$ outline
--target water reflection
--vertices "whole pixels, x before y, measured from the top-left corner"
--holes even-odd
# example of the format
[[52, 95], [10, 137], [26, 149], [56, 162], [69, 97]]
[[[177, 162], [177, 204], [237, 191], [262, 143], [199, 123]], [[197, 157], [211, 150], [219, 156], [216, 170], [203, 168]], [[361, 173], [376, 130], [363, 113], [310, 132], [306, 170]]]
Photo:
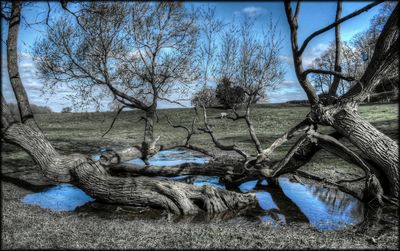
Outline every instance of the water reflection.
[[[364, 213], [364, 207], [362, 203], [352, 196], [336, 189], [324, 187], [318, 184], [312, 185], [305, 185], [289, 181], [287, 178], [279, 178], [279, 184], [282, 190], [287, 197], [296, 204], [301, 211], [307, 218], [311, 224], [320, 230], [335, 230], [340, 229], [348, 225], [354, 225], [362, 222]], [[289, 218], [291, 216], [285, 216]]]

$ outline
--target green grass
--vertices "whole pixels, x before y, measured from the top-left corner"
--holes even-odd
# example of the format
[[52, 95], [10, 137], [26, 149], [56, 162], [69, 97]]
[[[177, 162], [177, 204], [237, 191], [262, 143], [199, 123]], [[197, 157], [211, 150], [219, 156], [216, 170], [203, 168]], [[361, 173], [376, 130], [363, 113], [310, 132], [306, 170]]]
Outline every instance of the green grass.
[[[357, 231], [356, 228], [337, 232], [319, 232], [305, 225], [293, 225], [275, 229], [268, 225], [250, 225], [242, 223], [216, 222], [207, 224], [175, 223], [167, 220], [155, 221], [143, 219], [129, 221], [121, 219], [107, 219], [92, 215], [84, 216], [74, 213], [55, 213], [33, 206], [26, 205], [20, 202], [21, 197], [31, 191], [3, 182], [2, 187], [2, 243], [4, 249], [15, 248], [232, 248], [387, 248], [395, 249], [398, 245], [398, 230], [397, 226], [384, 232]], [[37, 115], [36, 119], [46, 135], [59, 151], [66, 153], [77, 152], [94, 154], [103, 146], [118, 148], [140, 143], [143, 137], [144, 122], [139, 120], [142, 113], [138, 111], [129, 111], [121, 114], [111, 132], [103, 138], [100, 137], [108, 128], [115, 113], [82, 113]], [[293, 126], [300, 122], [309, 111], [307, 106], [257, 106], [252, 113], [252, 117], [256, 132], [264, 148]], [[254, 155], [255, 149], [250, 139], [244, 121], [235, 122], [225, 119], [219, 119], [219, 114], [223, 110], [209, 109], [208, 116], [217, 137], [225, 144], [234, 143]], [[334, 180], [341, 178], [352, 178], [363, 173], [360, 169], [324, 151], [320, 151], [311, 162], [304, 166], [303, 170]], [[398, 140], [398, 104], [360, 106], [359, 113], [376, 127], [394, 139]], [[194, 113], [192, 109], [167, 109], [158, 111], [160, 120], [155, 127], [155, 135], [161, 135], [161, 144], [185, 138], [185, 130], [171, 128], [166, 121], [165, 114], [172, 122], [189, 126]], [[16, 147], [5, 144], [2, 151], [2, 173], [32, 169], [34, 164], [27, 154]], [[192, 143], [210, 149], [215, 149], [207, 133], [193, 136]], [[284, 155], [296, 139], [292, 139], [279, 148], [274, 157], [279, 158]], [[354, 189], [361, 189], [363, 182], [353, 185]], [[329, 128], [320, 128], [325, 133], [333, 130]], [[377, 242], [371, 241], [372, 236]]]

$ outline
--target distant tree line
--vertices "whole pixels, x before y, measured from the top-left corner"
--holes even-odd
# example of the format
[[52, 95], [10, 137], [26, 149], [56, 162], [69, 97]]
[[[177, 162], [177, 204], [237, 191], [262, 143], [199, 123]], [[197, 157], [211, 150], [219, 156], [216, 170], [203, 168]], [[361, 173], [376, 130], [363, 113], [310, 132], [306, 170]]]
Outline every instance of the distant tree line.
[[[33, 104], [31, 104], [32, 112], [35, 114], [46, 114], [51, 113], [53, 112], [50, 107], [46, 106], [42, 106]], [[19, 112], [18, 107], [16, 103], [9, 103], [8, 105], [12, 114], [19, 117]]]

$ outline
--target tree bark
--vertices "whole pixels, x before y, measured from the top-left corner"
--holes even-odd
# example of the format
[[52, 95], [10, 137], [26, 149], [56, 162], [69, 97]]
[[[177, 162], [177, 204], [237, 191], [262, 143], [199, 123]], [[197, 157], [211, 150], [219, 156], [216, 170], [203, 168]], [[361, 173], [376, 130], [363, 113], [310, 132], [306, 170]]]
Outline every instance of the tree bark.
[[328, 123], [353, 144], [371, 161], [376, 165], [376, 168], [383, 172], [385, 175], [390, 187], [390, 195], [395, 197], [399, 196], [400, 186], [398, 163], [399, 159], [398, 144], [393, 140], [378, 130], [365, 120], [358, 114], [355, 105], [347, 104], [336, 108], [327, 109], [325, 113], [324, 122]]
[[39, 167], [44, 176], [56, 182], [68, 182], [74, 184], [96, 199], [103, 202], [129, 205], [136, 206], [147, 206], [159, 208], [178, 214], [190, 214], [205, 211], [209, 213], [217, 213], [229, 210], [237, 210], [258, 203], [254, 194], [242, 194], [209, 186], [200, 187], [175, 181], [144, 177], [129, 178], [117, 177], [111, 176], [101, 164], [99, 161], [93, 161], [87, 156], [80, 154], [75, 154], [66, 156], [59, 154], [41, 132], [34, 130], [27, 125], [20, 123], [11, 123], [7, 128], [3, 128], [3, 138], [6, 142], [18, 145], [28, 152]]
[[128, 173], [149, 176], [158, 176], [171, 177], [183, 175], [192, 175], [215, 176], [223, 177], [229, 174], [233, 174], [235, 168], [229, 164], [213, 162], [205, 164], [187, 163], [175, 166], [167, 166], [163, 167], [157, 166], [143, 166], [127, 163], [123, 163], [116, 165], [111, 166], [110, 170], [117, 173]]
[[29, 103], [27, 94], [22, 84], [19, 73], [19, 66], [17, 52], [18, 37], [20, 21], [21, 11], [21, 5], [20, 1], [12, 1], [12, 12], [10, 17], [8, 34], [7, 41], [7, 65], [10, 82], [14, 92], [18, 105], [20, 116], [20, 118], [23, 123], [27, 123], [37, 130], [40, 130], [33, 118], [33, 114]]
[[156, 103], [154, 103], [146, 110], [145, 111], [145, 123], [144, 138], [140, 149], [142, 154], [141, 158], [147, 165], [148, 163], [148, 158], [155, 154], [158, 150], [156, 147], [156, 141], [159, 140], [154, 138], [154, 123], [156, 116]]
[[256, 203], [255, 194], [242, 194], [224, 190], [210, 186], [206, 186], [200, 187], [188, 184], [182, 182], [145, 177], [127, 178], [114, 177], [107, 174], [102, 166], [97, 163], [87, 163], [77, 166], [73, 171], [76, 178], [75, 183], [87, 193], [98, 200], [108, 203], [112, 203], [136, 206], [148, 206], [156, 208], [161, 208], [176, 214], [194, 214], [203, 211], [210, 213], [219, 213], [228, 210], [237, 210]]

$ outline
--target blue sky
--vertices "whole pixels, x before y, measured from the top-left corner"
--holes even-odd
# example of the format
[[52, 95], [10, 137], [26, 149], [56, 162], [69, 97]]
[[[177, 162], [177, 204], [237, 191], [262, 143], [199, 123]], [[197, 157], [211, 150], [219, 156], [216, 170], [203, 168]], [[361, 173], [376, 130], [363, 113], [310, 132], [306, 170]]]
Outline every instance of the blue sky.
[[[270, 102], [282, 102], [295, 99], [306, 99], [305, 93], [298, 84], [291, 61], [291, 54], [289, 30], [284, 10], [283, 2], [187, 2], [186, 5], [196, 7], [208, 4], [216, 7], [216, 16], [226, 23], [232, 22], [233, 18], [242, 15], [250, 17], [256, 17], [256, 29], [261, 29], [267, 21], [268, 15], [272, 15], [273, 19], [278, 22], [278, 28], [281, 32], [284, 39], [281, 56], [284, 60], [287, 71], [285, 79], [276, 90], [267, 93]], [[20, 31], [18, 48], [20, 56], [20, 74], [30, 100], [33, 104], [50, 106], [53, 111], [59, 112], [63, 107], [72, 105], [67, 96], [71, 91], [65, 87], [61, 87], [52, 95], [46, 94], [42, 96], [42, 83], [36, 76], [35, 67], [31, 57], [31, 48], [35, 41], [43, 36], [45, 29], [45, 25], [33, 25], [29, 27], [23, 26]], [[333, 22], [336, 9], [336, 2], [332, 1], [325, 2], [303, 2], [299, 19], [299, 43], [301, 44], [306, 37], [313, 32]], [[370, 10], [342, 24], [342, 39], [348, 40], [357, 33], [367, 29], [371, 18], [376, 15], [380, 7], [379, 5]], [[303, 61], [306, 65], [323, 52], [334, 38], [334, 28], [312, 40], [309, 44], [303, 56]], [[15, 100], [9, 83], [6, 65], [5, 42], [7, 33], [7, 24], [2, 21], [2, 92], [8, 101]], [[23, 11], [24, 18], [31, 23], [42, 20], [47, 16], [47, 2], [38, 2], [26, 7]], [[366, 5], [371, 2], [352, 1], [343, 3], [342, 17]], [[57, 16], [61, 14], [66, 14], [60, 7], [58, 2], [51, 2], [52, 16]], [[158, 107], [163, 108], [177, 106], [162, 101]], [[105, 97], [103, 110], [107, 109], [107, 104], [111, 99]], [[183, 98], [173, 94], [172, 98]], [[93, 111], [95, 107], [90, 107], [87, 111]], [[189, 105], [190, 101], [182, 103]]]

